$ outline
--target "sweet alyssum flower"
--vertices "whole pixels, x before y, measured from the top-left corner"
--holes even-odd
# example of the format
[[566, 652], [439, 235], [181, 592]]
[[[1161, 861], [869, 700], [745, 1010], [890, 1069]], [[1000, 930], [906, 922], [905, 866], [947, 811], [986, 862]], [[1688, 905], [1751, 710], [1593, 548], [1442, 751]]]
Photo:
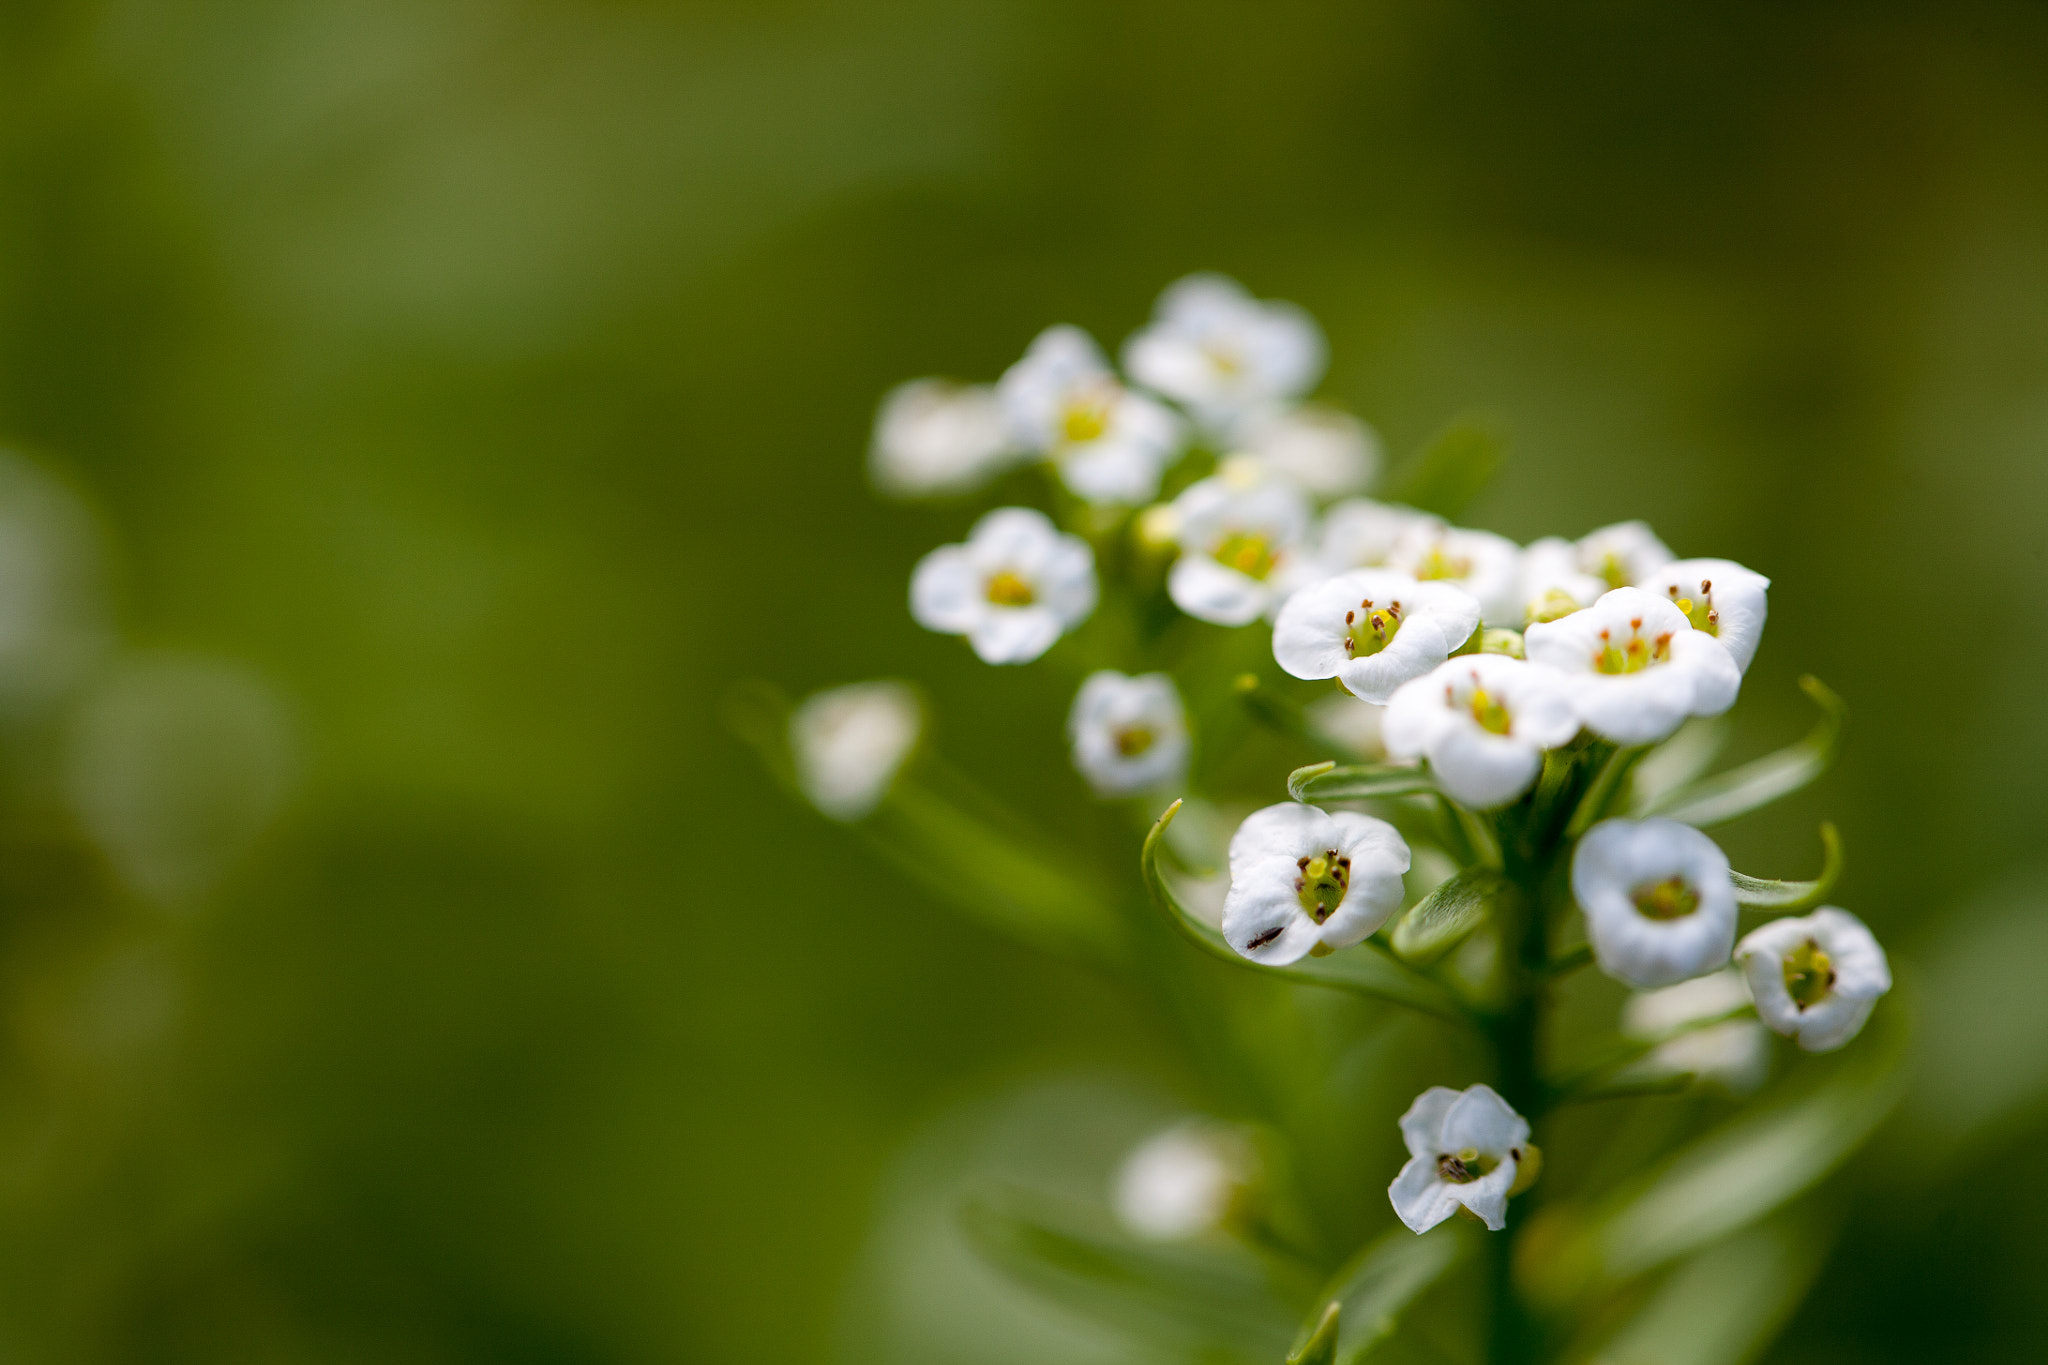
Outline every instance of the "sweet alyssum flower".
[[830, 818], [848, 823], [866, 817], [880, 801], [921, 734], [923, 716], [916, 694], [904, 683], [882, 680], [847, 685], [815, 693], [794, 709], [789, 722], [789, 741], [800, 787], [816, 807]]
[[1389, 755], [1396, 758], [1426, 757], [1439, 784], [1456, 800], [1476, 808], [1494, 807], [1515, 800], [1532, 785], [1541, 769], [1543, 751], [1570, 742], [1580, 723], [1571, 701], [1569, 679], [1555, 671], [1499, 654], [1484, 653], [1453, 658], [1395, 691], [1382, 721], [1381, 736]]
[[1688, 619], [1693, 627], [1715, 638], [1728, 652], [1740, 671], [1746, 672], [1758, 646], [1766, 620], [1769, 579], [1729, 560], [1694, 559], [1670, 562], [1648, 577], [1642, 585], [1646, 590], [1666, 596]]
[[1729, 652], [1712, 636], [1693, 629], [1685, 614], [1667, 598], [1637, 587], [1611, 590], [1590, 607], [1552, 621], [1529, 624], [1524, 634], [1526, 658], [1574, 676], [1574, 701], [1587, 728], [1618, 744], [1641, 745], [1665, 738], [1688, 716], [1718, 715], [1734, 703], [1742, 676]]
[[1599, 528], [1580, 538], [1574, 545], [1578, 569], [1603, 580], [1609, 589], [1643, 585], [1651, 576], [1675, 557], [1647, 524], [1638, 519]]
[[1155, 1134], [1128, 1153], [1114, 1177], [1111, 1202], [1119, 1220], [1135, 1235], [1151, 1241], [1186, 1241], [1224, 1228], [1235, 1218], [1243, 1216], [1256, 1199], [1263, 1172], [1255, 1146], [1240, 1128], [1193, 1118]]
[[1337, 677], [1350, 692], [1367, 701], [1385, 704], [1402, 684], [1433, 669], [1466, 643], [1479, 626], [1480, 604], [1464, 591], [1444, 583], [1423, 583], [1388, 569], [1359, 569], [1296, 591], [1286, 602], [1276, 619], [1273, 648], [1277, 663], [1293, 677], [1311, 680]]
[[1178, 456], [1184, 437], [1181, 419], [1162, 403], [1126, 389], [1111, 371], [1095, 341], [1077, 327], [1056, 325], [1037, 336], [1024, 357], [1003, 374], [997, 388], [1015, 438], [1025, 448], [1042, 454], [1054, 464], [1066, 486], [1093, 504], [1124, 505], [1143, 503], [1156, 495], [1163, 470]]
[[1511, 540], [1490, 532], [1454, 527], [1434, 517], [1422, 517], [1407, 528], [1388, 557], [1388, 565], [1424, 582], [1446, 582], [1464, 590], [1480, 603], [1483, 617], [1490, 624], [1518, 629], [1525, 620], [1519, 596], [1520, 548]]
[[1620, 1028], [1625, 1035], [1644, 1041], [1665, 1038], [1630, 1070], [1630, 1074], [1656, 1076], [1686, 1073], [1738, 1095], [1752, 1093], [1767, 1078], [1770, 1062], [1769, 1033], [1755, 1019], [1726, 1017], [1750, 1005], [1750, 994], [1741, 972], [1732, 967], [1632, 997], [1623, 1008]]
[[1591, 605], [1611, 587], [1604, 579], [1581, 568], [1578, 546], [1560, 537], [1545, 537], [1529, 544], [1522, 552], [1518, 590], [1522, 605], [1524, 623], [1551, 621]]
[[1414, 509], [1360, 497], [1346, 499], [1328, 508], [1323, 519], [1316, 556], [1324, 571], [1332, 574], [1353, 569], [1389, 566], [1397, 548], [1411, 532], [1436, 524], [1434, 519]]
[[963, 492], [977, 487], [1012, 461], [1016, 453], [1002, 405], [991, 385], [959, 385], [940, 378], [912, 380], [888, 392], [878, 410], [870, 451], [870, 471], [877, 486], [887, 495], [908, 498]]
[[1183, 552], [1168, 572], [1168, 595], [1181, 610], [1201, 620], [1228, 626], [1245, 625], [1276, 609], [1301, 582], [1311, 567], [1302, 549], [1312, 515], [1302, 492], [1287, 480], [1265, 476], [1260, 467], [1226, 462], [1223, 472], [1190, 485], [1171, 505], [1173, 533]]
[[1464, 1207], [1495, 1232], [1504, 1229], [1509, 1196], [1533, 1179], [1541, 1161], [1530, 1143], [1530, 1125], [1496, 1092], [1485, 1084], [1476, 1084], [1461, 1092], [1441, 1085], [1420, 1094], [1400, 1120], [1400, 1129], [1410, 1157], [1389, 1187], [1390, 1200], [1402, 1222], [1417, 1234], [1428, 1231]]
[[1074, 764], [1098, 794], [1107, 797], [1134, 795], [1176, 782], [1186, 770], [1190, 744], [1182, 700], [1171, 677], [1161, 672], [1132, 677], [1107, 669], [1088, 676], [1078, 693], [1068, 719]]
[[927, 554], [913, 573], [910, 596], [911, 612], [919, 624], [935, 632], [965, 635], [979, 657], [992, 664], [1025, 663], [1037, 658], [1063, 634], [1086, 618], [1096, 605], [1097, 591], [1092, 549], [1079, 537], [1061, 533], [1043, 513], [1027, 508], [999, 508], [980, 518], [964, 544], [943, 546]]
[[1196, 274], [1173, 283], [1162, 293], [1152, 322], [1129, 339], [1122, 354], [1126, 371], [1138, 382], [1185, 405], [1213, 431], [1226, 434], [1246, 415], [1289, 404], [1307, 392], [1321, 377], [1327, 358], [1321, 330], [1306, 313], [1292, 304], [1254, 299], [1235, 281], [1217, 274]]
[[1229, 847], [1229, 884], [1222, 921], [1223, 936], [1240, 955], [1268, 965], [1285, 965], [1313, 952], [1319, 954], [1361, 942], [1389, 918], [1403, 900], [1402, 877], [1410, 865], [1410, 850], [1396, 829], [1380, 819], [1351, 812], [1328, 813], [1307, 804], [1284, 803], [1253, 812], [1240, 826]]
[[1747, 934], [1735, 951], [1760, 1017], [1773, 1030], [1796, 1039], [1805, 1051], [1824, 1051], [1842, 1046], [1860, 1031], [1880, 997], [1890, 989], [1891, 977], [1885, 953], [1864, 924], [1850, 913], [1829, 905], [1803, 917], [1779, 919]]
[[1693, 827], [1668, 819], [1616, 820], [1596, 824], [1580, 841], [1571, 865], [1572, 893], [1584, 914], [1596, 962], [1605, 973], [1645, 991], [1699, 976], [1728, 963], [1738, 915], [1728, 858], [1712, 840]]
[[1252, 417], [1240, 424], [1236, 443], [1241, 451], [1321, 499], [1353, 493], [1370, 482], [1382, 461], [1379, 441], [1373, 430], [1349, 414], [1317, 404], [1305, 404]]

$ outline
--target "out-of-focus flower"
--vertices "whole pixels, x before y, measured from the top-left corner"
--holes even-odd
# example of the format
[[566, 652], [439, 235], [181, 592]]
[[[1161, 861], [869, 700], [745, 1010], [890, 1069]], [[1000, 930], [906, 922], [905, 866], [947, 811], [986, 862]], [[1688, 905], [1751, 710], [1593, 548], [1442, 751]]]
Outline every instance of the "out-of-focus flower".
[[1314, 320], [1293, 304], [1254, 299], [1235, 281], [1217, 274], [1196, 274], [1173, 283], [1161, 294], [1153, 321], [1129, 339], [1122, 354], [1126, 371], [1139, 383], [1182, 403], [1213, 431], [1226, 434], [1245, 416], [1290, 403], [1305, 394], [1320, 378], [1326, 363], [1325, 342]]
[[1227, 463], [1223, 472], [1189, 486], [1172, 504], [1176, 538], [1183, 551], [1168, 573], [1168, 592], [1178, 608], [1199, 619], [1226, 626], [1246, 625], [1276, 610], [1313, 570], [1303, 548], [1312, 515], [1301, 491], [1287, 480], [1264, 476], [1258, 468]]
[[1523, 548], [1518, 589], [1522, 603], [1524, 624], [1551, 621], [1592, 604], [1610, 588], [1605, 579], [1581, 569], [1577, 547], [1560, 537], [1545, 537]]
[[1134, 1235], [1152, 1241], [1187, 1241], [1224, 1229], [1256, 1199], [1263, 1172], [1255, 1145], [1241, 1129], [1211, 1121], [1190, 1119], [1157, 1133], [1132, 1150], [1120, 1165], [1112, 1186], [1112, 1205], [1119, 1220]]
[[1667, 598], [1685, 615], [1693, 627], [1717, 639], [1734, 660], [1739, 671], [1745, 672], [1756, 652], [1766, 620], [1769, 579], [1731, 561], [1715, 559], [1696, 559], [1671, 562], [1647, 578], [1642, 587]]
[[1459, 649], [1479, 626], [1480, 604], [1461, 590], [1444, 583], [1421, 583], [1393, 570], [1361, 568], [1297, 591], [1280, 610], [1274, 629], [1274, 658], [1291, 676], [1312, 680], [1337, 677], [1354, 696], [1384, 705], [1403, 683], [1427, 673]]
[[1388, 565], [1424, 582], [1444, 582], [1464, 590], [1480, 603], [1484, 619], [1490, 624], [1518, 629], [1525, 622], [1518, 595], [1521, 549], [1511, 540], [1490, 532], [1454, 527], [1437, 519], [1425, 517], [1409, 525], [1389, 555]]
[[1483, 653], [1451, 659], [1399, 688], [1389, 702], [1381, 732], [1389, 756], [1404, 759], [1426, 757], [1439, 784], [1455, 799], [1476, 808], [1496, 807], [1516, 799], [1533, 784], [1542, 766], [1542, 751], [1568, 743], [1580, 728], [1565, 675], [1503, 655]]
[[1830, 905], [1803, 917], [1777, 919], [1747, 934], [1735, 951], [1761, 1019], [1775, 1031], [1794, 1038], [1808, 1052], [1840, 1048], [1861, 1030], [1879, 998], [1892, 986], [1886, 953], [1857, 917]]
[[1632, 586], [1643, 586], [1652, 574], [1673, 560], [1673, 554], [1646, 524], [1638, 519], [1596, 528], [1574, 544], [1578, 569], [1603, 580], [1610, 589]]
[[1604, 972], [1641, 991], [1666, 986], [1712, 971], [1728, 962], [1738, 914], [1728, 858], [1710, 838], [1691, 826], [1667, 819], [1616, 820], [1596, 824], [1580, 841], [1571, 866], [1572, 893], [1583, 912], [1596, 961]]
[[1222, 925], [1224, 937], [1240, 955], [1268, 965], [1285, 965], [1313, 952], [1319, 954], [1363, 941], [1400, 907], [1403, 896], [1402, 877], [1410, 865], [1410, 850], [1398, 832], [1384, 821], [1353, 812], [1328, 813], [1306, 804], [1284, 803], [1256, 811], [1243, 822], [1231, 841], [1229, 856], [1230, 883]]
[[1066, 486], [1090, 504], [1134, 506], [1156, 496], [1163, 471], [1178, 456], [1184, 439], [1183, 423], [1166, 405], [1126, 389], [1112, 373], [1094, 340], [1073, 326], [1055, 326], [1038, 335], [1024, 357], [1003, 374], [997, 389], [1016, 441], [1053, 462]]
[[74, 688], [104, 659], [115, 641], [106, 613], [101, 540], [92, 512], [61, 482], [24, 458], [0, 449], [0, 714], [18, 716], [43, 710]]
[[1108, 669], [1088, 676], [1078, 693], [1068, 719], [1074, 764], [1098, 794], [1107, 797], [1135, 795], [1177, 782], [1185, 773], [1190, 746], [1183, 704], [1171, 677], [1161, 672], [1132, 677]]
[[888, 392], [878, 410], [870, 451], [870, 472], [881, 492], [901, 499], [966, 492], [976, 488], [1013, 461], [1017, 453], [1001, 403], [993, 387], [986, 385], [962, 385], [934, 377], [909, 381]]
[[794, 709], [789, 724], [789, 740], [800, 786], [815, 806], [832, 819], [848, 823], [866, 817], [880, 801], [918, 740], [922, 727], [922, 710], [915, 692], [901, 682], [878, 680], [842, 686], [815, 693]]
[[1623, 1008], [1621, 1024], [1623, 1034], [1646, 1042], [1686, 1029], [1660, 1043], [1628, 1071], [1648, 1077], [1688, 1074], [1739, 1096], [1755, 1092], [1768, 1076], [1770, 1056], [1768, 1031], [1752, 1018], [1723, 1018], [1751, 1004], [1742, 973], [1732, 967], [1632, 997]]
[[1410, 1156], [1389, 1188], [1390, 1199], [1403, 1224], [1420, 1235], [1464, 1208], [1480, 1219], [1490, 1231], [1504, 1229], [1509, 1196], [1534, 1175], [1539, 1163], [1530, 1142], [1530, 1126], [1499, 1094], [1483, 1083], [1461, 1091], [1433, 1086], [1417, 1098], [1399, 1121], [1403, 1139]]
[[1235, 444], [1274, 472], [1291, 480], [1318, 498], [1340, 497], [1366, 488], [1378, 471], [1382, 458], [1379, 440], [1371, 428], [1348, 414], [1319, 404], [1306, 404], [1247, 419]]
[[1317, 734], [1355, 757], [1369, 759], [1384, 757], [1385, 747], [1381, 732], [1386, 706], [1364, 701], [1342, 690], [1333, 690], [1306, 707], [1307, 720]]
[[913, 574], [910, 597], [912, 616], [928, 630], [966, 636], [980, 659], [995, 664], [1026, 663], [1040, 656], [1064, 633], [1086, 619], [1096, 605], [1097, 591], [1092, 550], [1082, 538], [1060, 532], [1044, 514], [1027, 508], [999, 508], [980, 518], [964, 544], [942, 546], [926, 555]]
[[1359, 568], [1388, 567], [1402, 541], [1410, 532], [1437, 524], [1434, 519], [1413, 509], [1363, 498], [1348, 498], [1328, 508], [1323, 519], [1316, 555], [1324, 571], [1332, 574]]
[[1733, 705], [1742, 676], [1728, 650], [1705, 632], [1693, 630], [1684, 613], [1668, 599], [1640, 588], [1622, 588], [1605, 593], [1593, 606], [1550, 622], [1529, 624], [1524, 635], [1527, 658], [1574, 676], [1576, 705], [1587, 728], [1619, 744], [1638, 745], [1666, 738], [1686, 717], [1716, 715]]

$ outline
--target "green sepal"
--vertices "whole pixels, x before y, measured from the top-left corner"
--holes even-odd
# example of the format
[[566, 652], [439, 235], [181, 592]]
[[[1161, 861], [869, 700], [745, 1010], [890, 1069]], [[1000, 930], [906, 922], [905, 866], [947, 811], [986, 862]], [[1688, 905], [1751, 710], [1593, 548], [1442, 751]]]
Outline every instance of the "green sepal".
[[1335, 1365], [1356, 1365], [1397, 1332], [1402, 1312], [1472, 1251], [1476, 1238], [1470, 1229], [1452, 1223], [1418, 1236], [1404, 1227], [1393, 1229], [1361, 1248], [1333, 1277], [1318, 1301], [1325, 1305], [1303, 1325], [1300, 1352], [1305, 1352], [1329, 1327], [1329, 1353], [1320, 1357], [1301, 1355], [1302, 1360], [1320, 1359]]
[[1839, 697], [1816, 677], [1802, 676], [1799, 685], [1822, 710], [1822, 718], [1805, 738], [1789, 746], [1724, 773], [1693, 782], [1650, 803], [1641, 814], [1662, 816], [1705, 828], [1730, 821], [1802, 789], [1826, 771], [1839, 752], [1847, 709]]
[[1106, 1225], [1094, 1210], [1067, 1209], [1044, 1196], [1008, 1188], [968, 1202], [960, 1209], [961, 1226], [973, 1248], [984, 1258], [1040, 1294], [1069, 1309], [1144, 1340], [1203, 1358], [1274, 1360], [1289, 1348], [1297, 1316], [1314, 1285], [1306, 1267], [1235, 1240], [1180, 1245], [1139, 1242]]
[[1307, 958], [1284, 967], [1258, 963], [1237, 953], [1216, 929], [1187, 911], [1170, 890], [1157, 863], [1163, 834], [1182, 804], [1177, 799], [1160, 817], [1147, 835], [1141, 851], [1141, 872], [1152, 903], [1184, 938], [1211, 956], [1243, 969], [1301, 984], [1317, 985], [1400, 1004], [1444, 1019], [1469, 1023], [1469, 1016], [1448, 988], [1402, 963], [1386, 949], [1370, 941], [1318, 958]]
[[1485, 923], [1500, 896], [1512, 893], [1511, 884], [1496, 871], [1483, 867], [1465, 868], [1435, 888], [1402, 916], [1391, 934], [1392, 949], [1410, 964], [1423, 965], [1436, 961]]
[[1438, 789], [1430, 775], [1420, 767], [1405, 765], [1337, 765], [1333, 760], [1296, 769], [1287, 780], [1288, 794], [1296, 801], [1309, 803], [1435, 793]]
[[1834, 888], [1844, 868], [1844, 852], [1839, 834], [1833, 822], [1823, 822], [1819, 829], [1824, 851], [1824, 865], [1819, 877], [1809, 881], [1785, 881], [1752, 877], [1742, 873], [1731, 871], [1737, 902], [1743, 907], [1797, 912], [1822, 903]]
[[1505, 442], [1499, 434], [1473, 417], [1463, 417], [1446, 426], [1396, 471], [1385, 492], [1385, 500], [1404, 504], [1454, 520], [1494, 477], [1505, 455]]
[[1286, 1365], [1336, 1365], [1341, 1304], [1334, 1300], [1326, 1305], [1320, 1318], [1315, 1321], [1312, 1329], [1286, 1357]]

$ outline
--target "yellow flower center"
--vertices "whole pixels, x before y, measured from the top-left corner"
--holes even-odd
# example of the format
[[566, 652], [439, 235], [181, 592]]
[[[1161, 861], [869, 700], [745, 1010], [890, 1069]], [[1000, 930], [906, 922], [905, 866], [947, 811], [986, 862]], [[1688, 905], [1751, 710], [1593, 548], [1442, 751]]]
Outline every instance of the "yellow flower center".
[[1341, 904], [1348, 889], [1351, 859], [1340, 855], [1336, 849], [1326, 849], [1320, 855], [1301, 857], [1297, 862], [1299, 873], [1294, 885], [1298, 900], [1304, 911], [1320, 925]]
[[1610, 589], [1631, 586], [1634, 580], [1617, 554], [1609, 551], [1597, 566], [1591, 571], [1604, 580]]
[[1148, 751], [1156, 741], [1156, 736], [1150, 728], [1142, 725], [1133, 725], [1116, 730], [1114, 734], [1114, 744], [1119, 754], [1126, 758], [1134, 758]]
[[1607, 630], [1600, 631], [1601, 646], [1593, 656], [1594, 668], [1601, 674], [1620, 675], [1638, 672], [1653, 665], [1668, 661], [1670, 637], [1668, 633], [1647, 639], [1642, 634], [1642, 617], [1631, 619], [1629, 638], [1617, 645]]
[[1385, 607], [1377, 608], [1371, 599], [1363, 599], [1359, 609], [1347, 611], [1345, 618], [1346, 633], [1344, 647], [1349, 658], [1369, 657], [1385, 649], [1398, 632], [1403, 618], [1402, 607], [1398, 600], [1390, 601]]
[[1257, 533], [1233, 530], [1221, 538], [1210, 552], [1217, 562], [1262, 582], [1273, 571], [1278, 559], [1277, 552], [1265, 536]]
[[1065, 442], [1071, 444], [1085, 444], [1101, 438], [1108, 428], [1111, 405], [1108, 396], [1097, 395], [1070, 401], [1064, 412], [1062, 424], [1062, 435]]
[[1809, 939], [1785, 956], [1782, 965], [1784, 979], [1788, 993], [1801, 1011], [1823, 1002], [1835, 983], [1836, 977], [1830, 957], [1815, 940]]
[[1468, 577], [1472, 567], [1470, 559], [1447, 555], [1442, 540], [1434, 544], [1415, 570], [1413, 577], [1422, 581], [1462, 580]]
[[1002, 570], [990, 577], [985, 584], [985, 599], [996, 605], [1014, 607], [1030, 606], [1035, 600], [1035, 594], [1031, 585], [1011, 570]]
[[1246, 368], [1243, 359], [1233, 348], [1213, 343], [1201, 348], [1205, 357], [1216, 372], [1226, 378], [1234, 378]]
[[1562, 589], [1553, 587], [1549, 589], [1539, 598], [1527, 604], [1526, 619], [1529, 624], [1553, 622], [1580, 609], [1578, 602]]
[[1675, 920], [1695, 913], [1699, 905], [1699, 897], [1681, 877], [1673, 876], [1662, 881], [1638, 888], [1632, 898], [1638, 910], [1647, 918], [1662, 921]]
[[1484, 729], [1496, 735], [1508, 735], [1512, 726], [1512, 717], [1505, 707], [1482, 687], [1475, 687], [1468, 701], [1474, 719]]
[[1680, 589], [1675, 585], [1668, 589], [1671, 600], [1687, 617], [1694, 629], [1703, 631], [1717, 637], [1719, 614], [1712, 601], [1712, 579], [1702, 579], [1699, 584], [1699, 591], [1696, 597], [1680, 595]]

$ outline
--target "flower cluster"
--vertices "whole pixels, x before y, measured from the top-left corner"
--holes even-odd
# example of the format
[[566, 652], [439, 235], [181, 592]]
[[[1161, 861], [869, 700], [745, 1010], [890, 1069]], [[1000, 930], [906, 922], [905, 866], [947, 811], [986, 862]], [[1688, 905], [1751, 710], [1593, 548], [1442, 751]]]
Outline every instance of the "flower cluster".
[[[1098, 799], [1161, 802], [1195, 788], [1188, 815], [1165, 843], [1179, 800], [1160, 816], [1142, 856], [1148, 894], [1179, 930], [1216, 956], [1288, 979], [1347, 988], [1473, 1025], [1494, 1058], [1492, 1084], [1428, 1088], [1398, 1122], [1409, 1157], [1388, 1188], [1399, 1221], [1419, 1234], [1461, 1212], [1497, 1232], [1544, 1165], [1534, 1138], [1557, 1105], [1704, 1082], [1741, 1097], [1766, 1083], [1776, 1031], [1809, 1052], [1843, 1047], [1862, 1030], [1891, 982], [1885, 953], [1860, 919], [1831, 905], [1743, 929], [1744, 910], [1806, 911], [1826, 898], [1839, 865], [1831, 827], [1829, 872], [1810, 884], [1744, 878], [1704, 827], [1775, 799], [1819, 771], [1810, 754], [1751, 783], [1649, 776], [1699, 768], [1686, 754], [1736, 702], [1767, 624], [1769, 579], [1728, 558], [1680, 558], [1641, 520], [1527, 543], [1456, 524], [1426, 478], [1399, 477], [1368, 498], [1382, 460], [1370, 427], [1311, 397], [1327, 361], [1321, 331], [1304, 313], [1209, 274], [1173, 284], [1114, 364], [1091, 336], [1069, 325], [1046, 329], [993, 385], [918, 379], [886, 397], [873, 432], [873, 478], [903, 498], [964, 494], [1031, 462], [1050, 475], [1039, 504], [987, 510], [959, 543], [930, 550], [910, 574], [910, 614], [930, 631], [961, 636], [983, 662], [1068, 669], [1067, 741], [1074, 769]], [[1132, 1151], [1113, 1183], [1113, 1212], [1133, 1237], [1169, 1241], [1271, 1233], [1256, 1216], [1283, 1184], [1238, 1126], [1204, 1119], [1169, 1128]], [[862, 820], [890, 789], [921, 731], [918, 697], [896, 683], [822, 693], [795, 713], [789, 734], [803, 791], [834, 819]], [[1217, 677], [1233, 677], [1244, 709], [1284, 742], [1386, 762], [1297, 768], [1283, 803], [1260, 807], [1211, 786], [1245, 726], [1218, 726]], [[1553, 1068], [1544, 1014], [1564, 978], [1588, 962], [1633, 991], [1596, 1063]], [[982, 865], [1019, 868], [1028, 860], [1008, 847], [943, 863], [949, 889]], [[1071, 913], [1069, 885], [1043, 867], [1047, 917]], [[1164, 848], [1205, 896], [1182, 899], [1158, 864]], [[950, 848], [972, 822], [957, 813], [942, 828]], [[1013, 915], [1020, 890], [990, 888]]]

